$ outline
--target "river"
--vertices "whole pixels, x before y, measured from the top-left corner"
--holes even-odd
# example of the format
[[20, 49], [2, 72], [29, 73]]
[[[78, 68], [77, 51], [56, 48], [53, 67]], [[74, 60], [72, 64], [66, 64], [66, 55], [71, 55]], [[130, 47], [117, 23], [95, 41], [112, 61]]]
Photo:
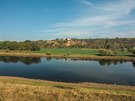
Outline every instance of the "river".
[[89, 82], [100, 83], [126, 85], [135, 86], [135, 61], [106, 60], [90, 60], [86, 59], [82, 60], [76, 59], [53, 58], [44, 58], [30, 57], [26, 57], [4, 56], [0, 56], [0, 76], [11, 76], [28, 78], [37, 79], [54, 81], [67, 82]]

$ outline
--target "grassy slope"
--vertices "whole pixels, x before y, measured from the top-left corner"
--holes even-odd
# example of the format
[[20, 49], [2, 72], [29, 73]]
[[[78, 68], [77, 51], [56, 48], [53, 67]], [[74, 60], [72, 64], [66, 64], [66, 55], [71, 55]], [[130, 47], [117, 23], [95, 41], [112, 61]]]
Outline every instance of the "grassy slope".
[[64, 83], [47, 81], [35, 80], [21, 78], [7, 77], [0, 77], [0, 101], [135, 101], [135, 87], [126, 86], [110, 85], [103, 84], [87, 83], [80, 83], [76, 84], [70, 83]]

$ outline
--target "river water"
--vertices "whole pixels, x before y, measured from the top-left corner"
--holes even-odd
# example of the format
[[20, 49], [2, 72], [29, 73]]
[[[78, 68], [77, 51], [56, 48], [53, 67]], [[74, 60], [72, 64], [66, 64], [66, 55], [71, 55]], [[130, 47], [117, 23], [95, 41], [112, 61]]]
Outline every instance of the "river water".
[[103, 60], [89, 60], [85, 59], [85, 60], [74, 59], [54, 58], [44, 58], [24, 57], [14, 57], [0, 56], [0, 76], [12, 76], [30, 78], [35, 79], [48, 80], [52, 81], [71, 82], [87, 82], [102, 83], [113, 84], [128, 85], [135, 86], [135, 61], [121, 61]]

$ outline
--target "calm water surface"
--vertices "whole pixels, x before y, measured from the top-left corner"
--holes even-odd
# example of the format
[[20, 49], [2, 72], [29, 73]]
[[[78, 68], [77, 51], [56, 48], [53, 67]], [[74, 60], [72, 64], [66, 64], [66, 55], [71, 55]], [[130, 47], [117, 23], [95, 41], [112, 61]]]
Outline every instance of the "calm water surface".
[[93, 60], [81, 60], [73, 59], [47, 58], [43, 58], [23, 57], [8, 57], [0, 56], [0, 76], [13, 76], [29, 78], [35, 79], [39, 79], [55, 81], [70, 82], [87, 82], [106, 83], [115, 84], [130, 85], [135, 86], [135, 62], [131, 61], [120, 61], [100, 60], [101, 61]]

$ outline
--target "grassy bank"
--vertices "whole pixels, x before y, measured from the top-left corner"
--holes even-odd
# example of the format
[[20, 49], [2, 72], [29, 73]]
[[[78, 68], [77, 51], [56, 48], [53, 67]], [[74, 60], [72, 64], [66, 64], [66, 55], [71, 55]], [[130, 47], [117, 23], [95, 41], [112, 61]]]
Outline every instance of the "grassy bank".
[[116, 60], [135, 60], [135, 57], [134, 57], [127, 56], [131, 54], [128, 52], [118, 52], [118, 56], [99, 56], [97, 55], [99, 50], [95, 49], [83, 49], [67, 48], [45, 48], [47, 49], [42, 49], [39, 51], [0, 51], [0, 56], [28, 56], [32, 57], [30, 56], [35, 57], [49, 57], [64, 58], [71, 58], [86, 59], [101, 59]]
[[71, 83], [54, 82], [48, 81], [34, 80], [21, 78], [9, 77], [0, 77], [0, 101], [135, 101], [135, 87], [127, 86], [109, 85], [104, 84], [86, 83], [77, 83], [79, 84]]

